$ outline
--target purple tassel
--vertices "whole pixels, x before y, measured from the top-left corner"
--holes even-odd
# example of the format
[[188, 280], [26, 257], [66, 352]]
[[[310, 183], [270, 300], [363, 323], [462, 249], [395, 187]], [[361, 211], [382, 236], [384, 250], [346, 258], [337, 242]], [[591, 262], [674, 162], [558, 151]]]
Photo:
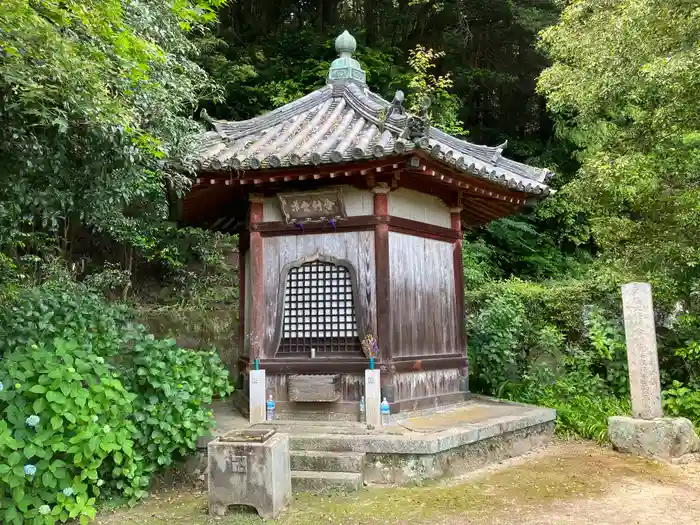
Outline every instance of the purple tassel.
[[334, 219], [330, 219], [329, 223], [333, 228], [334, 231], [336, 231], [336, 223]]
[[299, 230], [304, 231], [303, 224], [299, 223], [295, 223], [295, 227], [301, 229]]

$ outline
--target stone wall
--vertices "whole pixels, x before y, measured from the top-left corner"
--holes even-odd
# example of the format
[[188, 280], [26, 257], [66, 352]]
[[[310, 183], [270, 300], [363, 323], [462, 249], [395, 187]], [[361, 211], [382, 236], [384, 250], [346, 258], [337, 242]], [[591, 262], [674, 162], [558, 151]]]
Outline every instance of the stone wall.
[[460, 475], [509, 458], [519, 456], [550, 441], [554, 430], [554, 422], [548, 422], [505, 433], [433, 454], [367, 454], [364, 472], [366, 482], [377, 484], [395, 484], [418, 483], [425, 480]]
[[239, 351], [238, 346], [239, 318], [237, 309], [227, 309], [225, 310], [186, 310], [144, 311], [140, 317], [141, 321], [158, 337], [175, 339], [181, 347], [195, 349], [216, 348], [222, 360], [228, 368], [234, 378], [236, 373], [235, 367]]

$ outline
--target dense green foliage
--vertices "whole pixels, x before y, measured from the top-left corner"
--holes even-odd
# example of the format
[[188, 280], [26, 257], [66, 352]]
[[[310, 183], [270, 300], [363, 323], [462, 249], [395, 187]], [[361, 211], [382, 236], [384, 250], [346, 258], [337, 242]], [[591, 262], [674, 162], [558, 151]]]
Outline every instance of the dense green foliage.
[[[0, 13], [0, 162], [5, 184], [0, 185], [0, 407], [0, 458], [0, 503], [6, 521], [44, 523], [92, 514], [94, 499], [114, 492], [133, 500], [144, 494], [151, 474], [187, 454], [212, 422], [205, 403], [230, 391], [219, 357], [209, 352], [186, 351], [137, 325], [127, 304], [143, 309], [231, 307], [237, 300], [236, 277], [226, 259], [235, 239], [192, 228], [177, 228], [168, 215], [171, 199], [188, 191], [193, 140], [201, 128], [193, 117], [202, 107], [215, 117], [244, 119], [285, 104], [322, 85], [334, 53], [333, 39], [345, 28], [358, 38], [358, 55], [374, 91], [389, 99], [401, 88], [410, 107], [429, 95], [432, 122], [449, 132], [492, 145], [508, 140], [508, 156], [555, 170], [555, 194], [537, 207], [468, 233], [463, 246], [472, 390], [557, 408], [561, 432], [604, 440], [607, 416], [628, 411], [628, 388], [619, 285], [633, 279], [648, 279], [654, 286], [665, 411], [700, 423], [700, 258], [698, 232], [699, 113], [694, 110], [700, 90], [700, 12], [686, 0], [440, 0], [274, 0], [80, 1], [6, 0]], [[37, 468], [34, 475], [25, 474], [25, 464]]]
[[602, 1], [567, 2], [559, 23], [542, 32], [539, 47], [553, 62], [539, 77], [538, 91], [545, 96], [556, 126], [555, 140], [572, 148], [579, 167], [561, 164], [556, 183], [561, 191], [525, 217], [499, 220], [471, 236], [465, 248], [465, 278], [470, 316], [469, 322], [473, 385], [482, 391], [555, 407], [559, 413], [559, 431], [604, 439], [607, 416], [628, 410], [628, 387], [619, 285], [637, 278], [653, 282], [664, 405], [667, 414], [685, 416], [700, 424], [698, 405], [700, 362], [697, 351], [700, 338], [697, 295], [698, 279], [697, 199], [698, 145], [695, 140], [700, 127], [694, 107], [700, 81], [698, 8], [691, 1]]
[[177, 347], [173, 341], [156, 339], [141, 326], [132, 322], [126, 309], [108, 304], [82, 285], [55, 281], [42, 287], [26, 289], [0, 307], [0, 381], [3, 386], [0, 396], [0, 411], [3, 421], [0, 431], [0, 457], [8, 459], [0, 467], [0, 499], [6, 523], [22, 523], [21, 518], [36, 518], [35, 523], [53, 523], [52, 519], [86, 518], [94, 515], [95, 499], [105, 494], [118, 494], [131, 501], [145, 495], [152, 474], [191, 453], [195, 448], [197, 439], [213, 427], [213, 417], [207, 406], [214, 395], [225, 396], [231, 391], [226, 370], [215, 352], [195, 352]]
[[7, 0], [0, 13], [0, 167], [6, 180], [0, 187], [0, 251], [0, 267], [25, 263], [32, 256], [60, 255], [74, 261], [103, 263], [100, 253], [111, 250], [126, 271], [133, 271], [135, 254], [168, 268], [178, 268], [192, 255], [177, 250], [181, 244], [199, 244], [198, 232], [179, 230], [169, 221], [168, 198], [186, 190], [190, 182], [173, 166], [190, 167], [193, 139], [200, 128], [190, 117], [201, 97], [212, 97], [217, 89], [203, 70], [191, 60], [198, 51], [187, 35], [201, 33], [202, 25], [213, 20], [220, 0], [131, 2], [117, 0], [59, 1]]

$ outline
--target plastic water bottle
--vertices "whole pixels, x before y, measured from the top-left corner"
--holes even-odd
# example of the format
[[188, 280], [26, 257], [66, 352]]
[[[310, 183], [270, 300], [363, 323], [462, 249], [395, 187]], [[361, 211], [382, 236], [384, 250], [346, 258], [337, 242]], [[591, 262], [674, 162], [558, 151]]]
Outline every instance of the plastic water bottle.
[[273, 399], [271, 393], [266, 403], [266, 420], [271, 421], [275, 419], [275, 403]]
[[382, 425], [387, 426], [390, 421], [390, 406], [385, 396], [382, 401], [380, 405], [380, 409]]
[[365, 399], [362, 395], [360, 402], [359, 408], [360, 412], [360, 422], [365, 423], [366, 421], [365, 403]]

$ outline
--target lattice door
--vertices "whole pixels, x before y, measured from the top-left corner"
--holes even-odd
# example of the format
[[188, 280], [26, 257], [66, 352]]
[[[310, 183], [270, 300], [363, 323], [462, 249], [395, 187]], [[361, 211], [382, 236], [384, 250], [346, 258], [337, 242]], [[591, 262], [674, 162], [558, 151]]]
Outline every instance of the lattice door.
[[284, 354], [302, 353], [309, 354], [312, 347], [317, 353], [344, 354], [357, 354], [361, 352], [356, 311], [354, 303], [351, 275], [347, 267], [323, 261], [313, 261], [290, 269], [287, 277], [282, 318], [281, 336], [278, 352]]

